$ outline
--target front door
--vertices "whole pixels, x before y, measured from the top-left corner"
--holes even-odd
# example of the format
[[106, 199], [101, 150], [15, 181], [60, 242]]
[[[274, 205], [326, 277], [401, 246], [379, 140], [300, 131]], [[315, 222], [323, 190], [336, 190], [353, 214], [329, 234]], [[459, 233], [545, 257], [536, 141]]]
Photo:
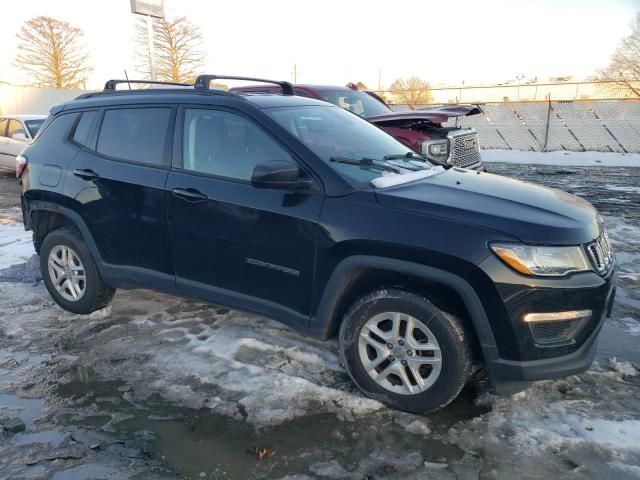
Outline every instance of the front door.
[[169, 196], [169, 226], [173, 242], [177, 287], [184, 295], [194, 295], [271, 314], [284, 321], [305, 322], [309, 315], [319, 217], [323, 197], [319, 190], [298, 193], [271, 189], [255, 189], [250, 182], [253, 167], [262, 162], [272, 160], [296, 161], [291, 154], [268, 133], [250, 119], [232, 111], [200, 108], [186, 108], [182, 117], [182, 168], [171, 171], [167, 184]]

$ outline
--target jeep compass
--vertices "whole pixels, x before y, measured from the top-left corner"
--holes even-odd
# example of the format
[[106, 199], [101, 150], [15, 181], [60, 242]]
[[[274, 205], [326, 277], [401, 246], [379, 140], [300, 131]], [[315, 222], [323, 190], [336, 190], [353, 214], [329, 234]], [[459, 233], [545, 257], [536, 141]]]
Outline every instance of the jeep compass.
[[103, 92], [86, 94], [54, 108], [34, 142], [19, 156], [17, 173], [23, 185], [22, 204], [25, 228], [32, 231], [46, 289], [62, 308], [83, 315], [107, 306], [118, 288], [148, 288], [256, 312], [322, 339], [338, 338], [341, 359], [352, 380], [367, 395], [390, 406], [410, 412], [430, 412], [446, 406], [460, 393], [475, 365], [483, 364], [493, 390], [511, 393], [531, 381], [559, 377], [586, 370], [592, 361], [603, 319], [610, 312], [615, 290], [615, 259], [601, 218], [590, 203], [564, 192], [487, 173], [458, 168], [442, 169], [362, 118], [326, 102], [294, 95], [292, 84], [277, 81], [283, 94], [226, 92], [209, 89], [211, 80], [242, 77], [201, 75], [194, 85], [127, 90], [116, 88], [125, 81], [108, 81]]

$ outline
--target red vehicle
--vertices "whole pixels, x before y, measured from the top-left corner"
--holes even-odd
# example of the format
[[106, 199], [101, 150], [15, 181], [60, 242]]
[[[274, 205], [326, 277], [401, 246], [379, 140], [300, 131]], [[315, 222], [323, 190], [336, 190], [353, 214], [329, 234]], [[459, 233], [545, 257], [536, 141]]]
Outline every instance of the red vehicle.
[[[456, 166], [478, 170], [485, 170], [482, 164], [477, 133], [473, 128], [461, 128], [457, 126], [449, 127], [443, 126], [451, 118], [458, 119], [465, 116], [482, 113], [476, 105], [459, 105], [445, 106], [400, 112], [393, 111], [379, 96], [372, 92], [360, 91], [355, 87], [304, 85], [294, 85], [296, 95], [327, 101], [359, 115], [378, 126], [411, 148], [427, 157], [431, 161], [446, 167]], [[237, 91], [263, 93], [277, 93], [280, 87], [267, 85], [254, 85], [242, 87], [233, 87], [230, 91]]]

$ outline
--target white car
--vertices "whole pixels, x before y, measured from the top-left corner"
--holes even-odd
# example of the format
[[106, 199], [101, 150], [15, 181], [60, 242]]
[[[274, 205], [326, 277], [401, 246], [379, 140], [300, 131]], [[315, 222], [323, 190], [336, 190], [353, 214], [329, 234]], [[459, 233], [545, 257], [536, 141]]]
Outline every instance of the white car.
[[13, 171], [16, 169], [16, 157], [20, 154], [24, 147], [34, 139], [39, 129], [43, 124], [47, 115], [12, 115], [10, 116], [0, 116], [0, 169], [7, 169]]

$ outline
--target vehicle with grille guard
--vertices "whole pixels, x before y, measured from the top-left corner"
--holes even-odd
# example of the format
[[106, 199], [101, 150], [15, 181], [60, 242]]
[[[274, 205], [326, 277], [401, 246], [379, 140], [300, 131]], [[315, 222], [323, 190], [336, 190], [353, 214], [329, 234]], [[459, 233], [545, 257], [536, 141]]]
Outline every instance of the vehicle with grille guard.
[[[203, 75], [192, 85], [161, 85], [142, 90], [116, 88], [144, 81], [108, 81], [103, 92], [88, 93], [53, 109], [37, 137], [20, 155], [18, 175], [23, 185], [22, 206], [25, 228], [32, 231], [44, 283], [54, 300], [66, 310], [84, 315], [106, 306], [119, 289], [148, 288], [254, 312], [321, 339], [337, 338], [344, 369], [365, 394], [395, 408], [412, 412], [432, 412], [452, 402], [475, 371], [486, 371], [491, 388], [500, 393], [515, 392], [535, 380], [561, 377], [586, 370], [594, 359], [597, 337], [616, 294], [615, 258], [601, 217], [587, 201], [563, 192], [479, 171], [438, 166], [364, 119], [327, 102], [295, 95], [291, 83], [260, 80], [278, 86], [280, 93], [226, 92], [209, 88], [211, 80], [245, 78]], [[452, 132], [453, 149], [473, 149], [464, 134]]]
[[[378, 126], [414, 150], [422, 154], [431, 161], [446, 168], [458, 167], [486, 171], [482, 163], [477, 131], [470, 128], [461, 128], [458, 124], [463, 117], [482, 113], [478, 106], [466, 105], [456, 105], [426, 108], [395, 113], [375, 92], [359, 91], [356, 85], [352, 84], [348, 87], [312, 85], [294, 85], [294, 91], [296, 95], [327, 101], [359, 115]], [[230, 91], [247, 92], [278, 93], [278, 86], [253, 85], [233, 88]], [[455, 122], [455, 126], [445, 126], [452, 118]]]

